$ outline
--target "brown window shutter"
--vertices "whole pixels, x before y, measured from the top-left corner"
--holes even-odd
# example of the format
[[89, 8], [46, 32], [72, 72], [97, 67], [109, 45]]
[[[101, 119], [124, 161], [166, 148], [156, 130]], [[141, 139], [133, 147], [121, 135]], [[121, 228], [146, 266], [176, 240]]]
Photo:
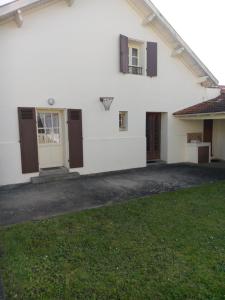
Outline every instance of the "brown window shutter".
[[153, 42], [148, 42], [147, 45], [147, 76], [152, 77], [156, 77], [157, 75], [157, 69], [158, 52], [158, 48], [157, 43]]
[[35, 108], [29, 108], [19, 107], [18, 110], [19, 125], [20, 141], [21, 152], [22, 172], [23, 174], [30, 173], [39, 172], [38, 153], [37, 138], [36, 117]]
[[69, 156], [70, 168], [78, 168], [83, 167], [83, 146], [82, 125], [82, 112], [81, 110], [69, 109], [68, 112], [68, 128], [69, 148]]
[[120, 72], [124, 73], [128, 73], [129, 58], [128, 41], [128, 37], [121, 35], [120, 36]]

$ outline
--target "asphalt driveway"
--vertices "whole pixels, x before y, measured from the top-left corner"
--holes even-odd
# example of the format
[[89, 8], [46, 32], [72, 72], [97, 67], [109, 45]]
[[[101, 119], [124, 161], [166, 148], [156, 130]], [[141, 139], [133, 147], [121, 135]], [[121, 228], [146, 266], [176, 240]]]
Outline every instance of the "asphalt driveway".
[[79, 177], [81, 178], [43, 184], [30, 184], [22, 185], [10, 190], [0, 190], [0, 225], [8, 225], [22, 222], [30, 220], [37, 220], [69, 212], [82, 210], [101, 206], [128, 200], [133, 198], [190, 187], [219, 180], [225, 180], [225, 168], [210, 168], [206, 166], [198, 166], [186, 164], [179, 164], [177, 165], [151, 165], [146, 168], [102, 175]]

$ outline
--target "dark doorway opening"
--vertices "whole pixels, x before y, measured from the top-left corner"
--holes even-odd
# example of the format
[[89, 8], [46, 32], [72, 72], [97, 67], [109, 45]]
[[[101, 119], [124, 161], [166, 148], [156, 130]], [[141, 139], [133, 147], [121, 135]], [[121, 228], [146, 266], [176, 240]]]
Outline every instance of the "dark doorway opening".
[[204, 124], [203, 137], [203, 141], [211, 144], [211, 156], [213, 156], [213, 147], [212, 149], [213, 143], [213, 120], [209, 119], [210, 120], [204, 120]]
[[149, 162], [156, 161], [161, 159], [161, 113], [157, 113], [147, 112], [146, 115], [146, 132], [147, 152], [147, 162]]

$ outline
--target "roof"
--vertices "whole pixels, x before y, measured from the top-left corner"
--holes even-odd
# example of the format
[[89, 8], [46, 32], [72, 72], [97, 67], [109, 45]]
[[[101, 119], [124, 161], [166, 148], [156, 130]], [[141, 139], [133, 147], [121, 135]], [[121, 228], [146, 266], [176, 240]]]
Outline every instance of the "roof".
[[215, 98], [195, 105], [176, 112], [173, 114], [176, 116], [180, 116], [202, 114], [221, 113], [225, 113], [225, 90], [221, 90], [221, 95]]
[[[152, 26], [150, 27], [158, 33], [161, 37], [172, 49], [171, 56], [175, 58], [179, 58], [199, 79], [198, 83], [203, 85], [207, 87], [212, 87], [218, 85], [218, 80], [198, 57], [184, 41], [160, 12], [153, 3], [149, 0], [127, 0], [136, 10], [143, 18], [143, 26]], [[21, 27], [23, 23], [23, 13], [26, 11], [35, 7], [48, 5], [62, 0], [16, 0], [18, 1], [11, 2], [6, 5], [0, 7], [0, 24], [14, 19], [18, 26]], [[64, 0], [70, 6], [73, 4], [74, 0]]]

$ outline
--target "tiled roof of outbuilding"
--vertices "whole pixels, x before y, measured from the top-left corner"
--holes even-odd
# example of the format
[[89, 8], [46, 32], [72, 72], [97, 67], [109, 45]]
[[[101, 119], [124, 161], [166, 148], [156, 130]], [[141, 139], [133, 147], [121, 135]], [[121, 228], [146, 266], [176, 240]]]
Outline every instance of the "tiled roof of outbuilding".
[[218, 113], [220, 113], [225, 112], [225, 89], [223, 90], [222, 88], [221, 93], [221, 95], [213, 99], [200, 103], [195, 105], [176, 112], [173, 114], [176, 116], [188, 115], [199, 114]]

